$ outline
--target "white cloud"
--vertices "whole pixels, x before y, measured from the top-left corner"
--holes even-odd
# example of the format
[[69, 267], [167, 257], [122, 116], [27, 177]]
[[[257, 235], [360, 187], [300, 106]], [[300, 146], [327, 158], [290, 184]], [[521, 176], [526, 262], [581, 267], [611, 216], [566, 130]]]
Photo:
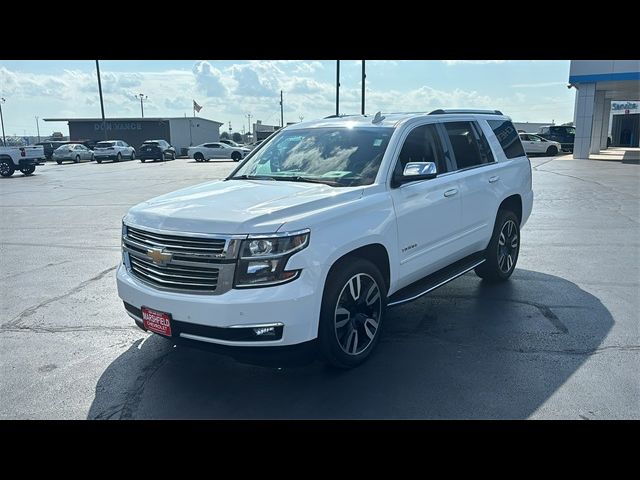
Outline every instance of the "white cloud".
[[301, 62], [296, 65], [292, 72], [292, 73], [297, 74], [312, 74], [318, 70], [325, 69], [322, 63], [318, 61], [313, 61], [311, 62]]
[[196, 86], [198, 90], [204, 93], [208, 96], [215, 97], [222, 97], [228, 95], [228, 88], [223, 84], [221, 71], [212, 66], [209, 62], [202, 61], [195, 64], [192, 71], [195, 78]]
[[443, 60], [442, 62], [449, 66], [452, 66], [464, 64], [476, 64], [480, 65], [489, 64], [497, 64], [506, 63], [508, 60]]
[[513, 88], [540, 88], [554, 86], [566, 86], [568, 82], [557, 81], [552, 82], [529, 83], [521, 84], [514, 84], [509, 87]]

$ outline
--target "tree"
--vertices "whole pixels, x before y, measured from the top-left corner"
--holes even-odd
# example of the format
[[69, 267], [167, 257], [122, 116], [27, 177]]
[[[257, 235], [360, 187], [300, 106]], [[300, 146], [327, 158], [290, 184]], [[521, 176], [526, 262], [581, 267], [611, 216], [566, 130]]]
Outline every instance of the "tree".
[[221, 140], [224, 139], [229, 139], [229, 136], [228, 132], [224, 131], [220, 134], [220, 138]]
[[243, 141], [242, 135], [240, 133], [236, 132], [232, 134], [232, 140], [237, 143], [242, 143]]

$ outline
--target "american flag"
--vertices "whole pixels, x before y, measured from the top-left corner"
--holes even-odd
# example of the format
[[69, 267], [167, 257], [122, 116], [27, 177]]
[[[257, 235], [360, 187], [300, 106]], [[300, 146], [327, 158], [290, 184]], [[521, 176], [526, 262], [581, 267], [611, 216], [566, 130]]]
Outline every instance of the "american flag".
[[203, 107], [198, 104], [194, 99], [193, 102], [193, 109], [197, 112], [199, 112]]

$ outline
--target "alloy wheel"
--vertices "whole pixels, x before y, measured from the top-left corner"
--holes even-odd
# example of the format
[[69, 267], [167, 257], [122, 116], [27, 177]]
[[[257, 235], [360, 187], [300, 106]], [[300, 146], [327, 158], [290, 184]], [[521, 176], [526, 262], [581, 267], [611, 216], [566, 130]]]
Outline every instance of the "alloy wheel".
[[369, 347], [377, 334], [382, 314], [382, 300], [378, 284], [369, 274], [359, 273], [350, 278], [343, 287], [339, 295], [334, 315], [334, 326], [336, 338], [342, 350], [349, 355], [359, 355]]
[[498, 241], [498, 266], [502, 273], [508, 273], [512, 268], [516, 261], [519, 247], [519, 236], [517, 226], [513, 220], [509, 220], [503, 224]]

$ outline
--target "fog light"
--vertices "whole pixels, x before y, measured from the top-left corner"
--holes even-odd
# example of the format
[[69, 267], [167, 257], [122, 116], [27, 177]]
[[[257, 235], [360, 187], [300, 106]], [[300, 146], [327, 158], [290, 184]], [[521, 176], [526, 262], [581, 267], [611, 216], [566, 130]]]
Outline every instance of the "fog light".
[[275, 327], [271, 326], [273, 327], [265, 327], [255, 328], [253, 329], [254, 333], [258, 336], [271, 336], [275, 335]]

